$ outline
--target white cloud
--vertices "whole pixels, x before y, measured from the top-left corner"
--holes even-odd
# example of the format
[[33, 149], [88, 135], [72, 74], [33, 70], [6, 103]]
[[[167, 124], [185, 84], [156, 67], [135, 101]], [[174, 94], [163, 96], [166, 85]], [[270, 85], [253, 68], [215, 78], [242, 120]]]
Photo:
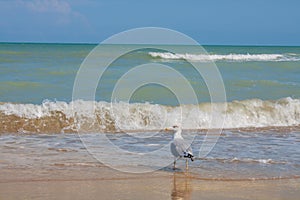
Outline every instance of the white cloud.
[[28, 1], [22, 0], [24, 1], [21, 1], [26, 7], [33, 11], [43, 13], [50, 12], [64, 14], [70, 14], [72, 11], [70, 4], [66, 1], [62, 0], [32, 0]]
[[[44, 22], [43, 25], [45, 24], [49, 27], [63, 28], [64, 29], [71, 27], [75, 29], [85, 30], [92, 31], [93, 29], [90, 24], [88, 19], [81, 13], [77, 11], [72, 8], [72, 0], [11, 0], [9, 3], [3, 4], [13, 9], [17, 10], [20, 9], [25, 11], [17, 13], [18, 16], [24, 14], [26, 19], [30, 19], [34, 22], [39, 23]], [[1, 5], [1, 0], [0, 1], [0, 7]], [[0, 22], [1, 25], [1, 19]]]

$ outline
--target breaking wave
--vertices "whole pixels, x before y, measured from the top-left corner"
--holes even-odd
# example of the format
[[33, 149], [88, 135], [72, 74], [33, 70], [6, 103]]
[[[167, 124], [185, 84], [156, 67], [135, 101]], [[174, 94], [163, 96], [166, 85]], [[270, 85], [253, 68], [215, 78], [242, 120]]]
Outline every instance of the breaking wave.
[[203, 62], [222, 61], [237, 62], [258, 61], [299, 61], [300, 57], [295, 54], [228, 54], [224, 55], [218, 54], [187, 54], [189, 53], [183, 54], [166, 53], [158, 52], [149, 52], [149, 55], [154, 58], [157, 58], [169, 60], [179, 60], [181, 59], [195, 61]]
[[[163, 105], [144, 103], [117, 103], [97, 102], [77, 100], [69, 103], [63, 102], [45, 102], [40, 105], [28, 104], [0, 103], [0, 118], [1, 122], [0, 129], [0, 133], [50, 133], [73, 132], [119, 132], [123, 130], [129, 131], [152, 130], [159, 130], [172, 125], [180, 123], [182, 119], [184, 129], [197, 129], [220, 128], [211, 126], [210, 114], [211, 110], [211, 103], [203, 103], [195, 105], [167, 106]], [[293, 99], [289, 97], [273, 101], [264, 101], [259, 99], [255, 99], [240, 101], [235, 101], [228, 103], [225, 111], [221, 109], [217, 111], [220, 116], [226, 114], [226, 117], [223, 128], [272, 127], [300, 126], [300, 99]], [[224, 103], [218, 103], [216, 108], [224, 106]]]

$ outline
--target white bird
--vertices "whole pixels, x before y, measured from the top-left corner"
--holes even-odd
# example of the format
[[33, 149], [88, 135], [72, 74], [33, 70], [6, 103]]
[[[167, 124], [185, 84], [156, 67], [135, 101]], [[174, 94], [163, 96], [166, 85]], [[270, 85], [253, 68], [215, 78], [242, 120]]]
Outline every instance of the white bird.
[[174, 164], [173, 168], [175, 171], [176, 160], [182, 157], [184, 157], [186, 160], [186, 171], [188, 168], [188, 159], [191, 159], [191, 161], [194, 161], [193, 156], [192, 148], [190, 146], [183, 138], [181, 134], [182, 130], [179, 126], [175, 125], [173, 126], [164, 130], [170, 130], [174, 131], [174, 135], [173, 140], [170, 147], [171, 151], [171, 152], [174, 156]]

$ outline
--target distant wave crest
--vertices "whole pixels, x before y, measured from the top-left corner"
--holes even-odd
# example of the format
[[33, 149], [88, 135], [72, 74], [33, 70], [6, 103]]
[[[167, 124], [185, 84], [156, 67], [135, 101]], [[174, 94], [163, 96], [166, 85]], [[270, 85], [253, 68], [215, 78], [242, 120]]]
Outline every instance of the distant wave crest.
[[222, 61], [236, 62], [255, 61], [299, 61], [300, 57], [296, 55], [292, 54], [228, 54], [224, 55], [220, 54], [187, 54], [189, 53], [183, 54], [168, 53], [156, 52], [149, 52], [149, 55], [154, 58], [157, 58], [171, 60], [179, 60], [181, 59], [195, 61], [203, 62]]

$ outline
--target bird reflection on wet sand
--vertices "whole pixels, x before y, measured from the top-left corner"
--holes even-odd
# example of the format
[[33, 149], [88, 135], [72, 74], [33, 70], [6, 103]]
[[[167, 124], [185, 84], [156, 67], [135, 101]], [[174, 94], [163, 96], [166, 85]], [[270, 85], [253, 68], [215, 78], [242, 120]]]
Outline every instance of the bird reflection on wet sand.
[[191, 179], [188, 174], [189, 173], [175, 172], [173, 176], [173, 186], [171, 192], [171, 199], [174, 200], [187, 200], [191, 199], [192, 193], [193, 188], [192, 187]]

